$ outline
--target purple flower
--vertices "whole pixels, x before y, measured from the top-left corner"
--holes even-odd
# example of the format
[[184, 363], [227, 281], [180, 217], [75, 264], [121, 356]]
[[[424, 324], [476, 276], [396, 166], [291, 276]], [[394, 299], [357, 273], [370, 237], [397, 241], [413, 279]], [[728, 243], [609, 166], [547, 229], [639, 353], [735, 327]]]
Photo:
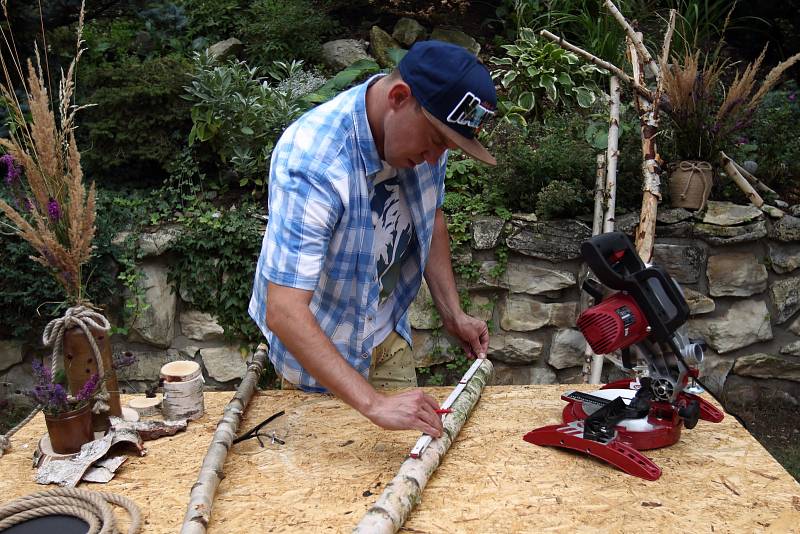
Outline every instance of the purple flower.
[[4, 178], [6, 185], [10, 186], [14, 184], [19, 178], [20, 174], [20, 170], [12, 156], [9, 154], [4, 154], [0, 159], [0, 163], [5, 164], [6, 171], [5, 178]]
[[87, 401], [92, 398], [97, 389], [100, 382], [100, 377], [96, 372], [85, 383], [76, 395], [75, 398], [77, 401], [82, 402]]
[[52, 372], [50, 368], [46, 366], [40, 361], [34, 360], [32, 364], [34, 374], [37, 384], [42, 385], [46, 385], [52, 382]]
[[61, 209], [59, 204], [57, 200], [56, 200], [51, 197], [48, 202], [48, 212], [50, 219], [54, 222], [58, 222], [62, 215]]
[[797, 93], [795, 92], [791, 92], [787, 97], [790, 102], [795, 102], [797, 98]]
[[748, 142], [748, 138], [744, 136], [740, 136], [736, 141], [737, 144], [747, 144]]

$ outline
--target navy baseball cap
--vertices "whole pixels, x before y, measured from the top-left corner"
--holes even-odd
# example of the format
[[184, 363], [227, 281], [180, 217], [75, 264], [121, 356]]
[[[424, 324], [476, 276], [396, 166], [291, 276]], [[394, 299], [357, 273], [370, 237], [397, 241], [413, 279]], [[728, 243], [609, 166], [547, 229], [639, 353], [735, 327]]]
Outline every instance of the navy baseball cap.
[[420, 104], [425, 115], [438, 130], [470, 156], [492, 165], [496, 164], [496, 159], [476, 140], [477, 132], [494, 116], [497, 103], [496, 92], [490, 73], [477, 57], [462, 47], [436, 40], [415, 43], [398, 65], [402, 78], [409, 86], [413, 95]]

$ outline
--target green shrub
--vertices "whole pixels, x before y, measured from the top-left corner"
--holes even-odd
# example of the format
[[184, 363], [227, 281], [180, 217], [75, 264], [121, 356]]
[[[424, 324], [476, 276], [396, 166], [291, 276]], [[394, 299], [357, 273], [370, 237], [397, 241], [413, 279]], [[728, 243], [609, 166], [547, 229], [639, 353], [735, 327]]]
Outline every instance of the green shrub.
[[565, 50], [557, 44], [543, 38], [538, 38], [530, 28], [522, 28], [515, 43], [501, 46], [506, 52], [506, 57], [492, 58], [491, 63], [501, 68], [492, 71], [492, 75], [507, 93], [498, 101], [498, 108], [507, 119], [526, 125], [526, 115], [540, 115], [546, 104], [544, 99], [561, 107], [567, 107], [576, 104], [583, 108], [590, 108], [596, 101], [600, 91], [595, 81], [595, 76], [606, 72], [594, 65], [586, 62], [573, 53]]
[[86, 63], [79, 75], [80, 102], [96, 104], [77, 115], [81, 126], [77, 129], [78, 142], [82, 149], [82, 162], [88, 175], [95, 177], [103, 177], [103, 181], [136, 181], [149, 178], [161, 179], [166, 174], [165, 165], [179, 155], [191, 127], [189, 104], [181, 99], [188, 76], [189, 62], [177, 54], [149, 59], [142, 59], [137, 56], [127, 56], [110, 61], [102, 60], [95, 64]]
[[331, 34], [336, 28], [335, 22], [308, 0], [256, 0], [252, 4], [246, 17], [242, 17], [241, 34], [245, 46], [248, 62], [255, 65], [268, 65], [275, 60], [297, 59], [309, 62], [318, 62], [321, 58], [321, 45], [325, 37]]
[[[800, 193], [797, 182], [800, 177], [800, 91], [795, 83], [791, 83], [781, 90], [773, 91], [766, 95], [749, 130], [738, 141], [735, 152], [737, 161], [742, 162], [750, 158], [758, 163], [757, 177], [781, 193], [789, 194], [793, 202], [799, 200]], [[776, 126], [780, 129], [780, 133], [776, 135]]]
[[[301, 83], [270, 84], [269, 80], [259, 75], [259, 69], [236, 59], [220, 64], [206, 53], [195, 55], [195, 67], [191, 84], [185, 88], [188, 95], [184, 97], [192, 102], [191, 116], [194, 123], [188, 138], [190, 147], [197, 141], [207, 143], [217, 156], [220, 170], [220, 185], [228, 187], [226, 171], [231, 171], [239, 186], [254, 186], [263, 190], [266, 184], [267, 166], [274, 144], [287, 125], [301, 115], [307, 106], [301, 99], [299, 88], [314, 89], [315, 84]], [[273, 78], [300, 76], [302, 72], [302, 62], [287, 64], [279, 62], [272, 71]], [[325, 80], [319, 79], [319, 86]], [[305, 76], [302, 81], [309, 82]]]
[[537, 195], [536, 214], [543, 219], [550, 219], [571, 217], [587, 210], [592, 200], [591, 190], [587, 190], [585, 186], [578, 180], [570, 181], [554, 181], [547, 184]]
[[173, 250], [177, 257], [170, 267], [169, 279], [188, 296], [193, 306], [200, 310], [215, 315], [229, 338], [243, 338], [254, 343], [261, 341], [263, 337], [249, 316], [247, 311], [263, 234], [263, 223], [252, 215], [253, 211], [249, 206], [225, 210], [207, 210], [182, 220], [187, 230], [177, 241]]

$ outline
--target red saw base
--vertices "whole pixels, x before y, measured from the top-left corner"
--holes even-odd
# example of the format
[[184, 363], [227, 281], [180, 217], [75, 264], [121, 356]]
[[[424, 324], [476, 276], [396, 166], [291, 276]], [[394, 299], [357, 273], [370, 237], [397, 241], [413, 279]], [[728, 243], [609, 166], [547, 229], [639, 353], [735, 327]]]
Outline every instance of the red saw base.
[[[678, 414], [678, 409], [694, 400], [698, 402], [700, 419], [711, 422], [721, 422], [725, 415], [710, 403], [695, 395], [681, 392], [674, 406], [665, 402], [653, 402], [647, 416], [640, 419], [626, 419], [616, 426], [614, 437], [603, 442], [583, 438], [584, 428], [583, 422], [588, 416], [579, 392], [568, 392], [560, 397], [567, 402], [562, 414], [564, 423], [540, 428], [527, 433], [523, 439], [536, 445], [562, 447], [594, 456], [634, 476], [653, 481], [661, 477], [660, 467], [638, 451], [664, 447], [674, 444], [680, 439], [683, 420]], [[633, 380], [625, 379], [605, 385], [596, 395], [602, 397], [602, 390], [623, 390], [618, 393], [609, 391], [611, 397], [631, 398], [638, 384]]]

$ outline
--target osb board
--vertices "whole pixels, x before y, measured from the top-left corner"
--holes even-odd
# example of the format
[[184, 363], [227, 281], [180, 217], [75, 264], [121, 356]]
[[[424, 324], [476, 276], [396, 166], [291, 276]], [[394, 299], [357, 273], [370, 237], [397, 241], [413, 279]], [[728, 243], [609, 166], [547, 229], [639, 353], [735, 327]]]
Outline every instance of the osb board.
[[[489, 387], [423, 494], [422, 501], [405, 524], [405, 532], [800, 532], [800, 486], [731, 416], [718, 425], [701, 422], [674, 447], [646, 453], [664, 470], [658, 482], [648, 482], [626, 475], [589, 457], [527, 444], [520, 437], [532, 428], [558, 422], [563, 404], [558, 395], [570, 385]], [[334, 398], [275, 391], [255, 396], [241, 430], [248, 429], [280, 409], [287, 413], [263, 429], [286, 441], [285, 445], [272, 444], [267, 437], [263, 448], [254, 440], [233, 446], [214, 504], [210, 532], [348, 532], [393, 477], [419, 433], [382, 431]], [[187, 433], [148, 442], [148, 456], [129, 460], [110, 484], [80, 486], [116, 492], [132, 497], [143, 509], [147, 532], [178, 532], [190, 490], [219, 416], [231, 393], [206, 393], [207, 416], [191, 424]], [[14, 437], [14, 449], [0, 460], [0, 494], [5, 500], [43, 489], [31, 481], [30, 452], [44, 429], [41, 415]], [[433, 395], [443, 401], [451, 388], [432, 388]]]

